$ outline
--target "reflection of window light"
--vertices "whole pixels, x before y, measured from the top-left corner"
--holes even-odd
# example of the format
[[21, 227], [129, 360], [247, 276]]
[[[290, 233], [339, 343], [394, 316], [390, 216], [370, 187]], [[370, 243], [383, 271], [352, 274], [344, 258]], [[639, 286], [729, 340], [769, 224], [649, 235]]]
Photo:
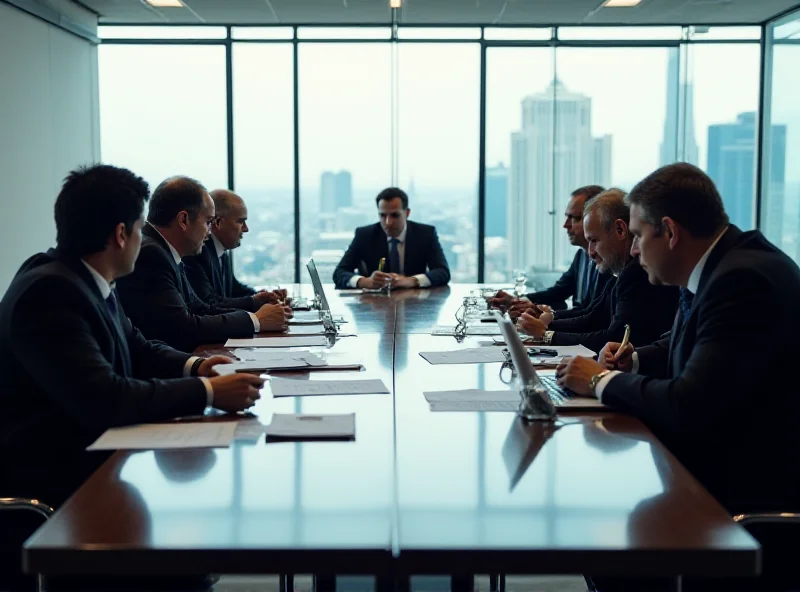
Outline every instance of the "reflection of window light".
[[183, 8], [183, 3], [179, 0], [144, 0], [149, 4], [154, 7], [163, 8]]

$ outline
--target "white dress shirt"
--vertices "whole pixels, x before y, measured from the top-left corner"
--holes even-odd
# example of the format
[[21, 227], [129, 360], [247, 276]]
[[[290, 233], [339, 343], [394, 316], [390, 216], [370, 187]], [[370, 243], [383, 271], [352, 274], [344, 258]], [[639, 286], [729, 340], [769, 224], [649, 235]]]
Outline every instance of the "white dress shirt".
[[[705, 265], [712, 251], [727, 230], [727, 225], [724, 230], [718, 235], [711, 245], [697, 263], [689, 277], [686, 288], [691, 294], [696, 294]], [[596, 386], [595, 390], [597, 398], [602, 402], [602, 393], [608, 383], [617, 375], [622, 372], [614, 370], [610, 372], [601, 379]], [[634, 352], [632, 358], [632, 373], [638, 373], [639, 367], [638, 355]]]
[[[180, 266], [182, 259], [180, 255], [177, 251], [171, 244], [160, 232], [156, 227], [148, 222], [153, 229], [162, 237], [167, 244], [174, 259], [176, 263], [176, 265]], [[248, 312], [247, 314], [250, 316], [253, 323], [255, 333], [260, 333], [260, 322], [257, 316], [253, 313]], [[216, 241], [216, 239], [212, 234], [212, 238]], [[223, 252], [224, 254], [224, 247]]]
[[[401, 269], [405, 270], [405, 247], [408, 225], [406, 225], [398, 237], [394, 237], [399, 241], [397, 247], [400, 264]], [[431, 283], [427, 275], [423, 274], [418, 274], [411, 277], [418, 279], [419, 287], [424, 288], [430, 287]], [[363, 276], [357, 275], [352, 276], [348, 283], [349, 287], [353, 288], [357, 288], [358, 281]], [[391, 251], [391, 241], [393, 237], [387, 235], [386, 238], [388, 244]]]
[[[113, 287], [101, 274], [85, 261], [81, 260], [83, 264], [91, 274], [104, 300], [107, 300], [111, 294]], [[214, 396], [213, 387], [208, 379], [204, 377], [197, 377], [203, 382], [207, 396], [207, 408], [212, 405]], [[193, 364], [200, 358], [197, 356], [192, 356], [185, 363], [183, 369], [183, 376], [187, 377], [191, 376], [191, 371]]]

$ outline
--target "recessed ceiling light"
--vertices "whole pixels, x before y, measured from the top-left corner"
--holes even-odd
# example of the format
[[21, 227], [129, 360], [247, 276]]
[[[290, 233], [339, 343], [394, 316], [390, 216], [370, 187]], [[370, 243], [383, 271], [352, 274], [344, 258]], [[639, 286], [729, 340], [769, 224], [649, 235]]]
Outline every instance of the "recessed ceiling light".
[[398, 9], [402, 7], [402, 0], [389, 0], [389, 2], [390, 8], [394, 9]]
[[603, 7], [631, 7], [636, 6], [641, 3], [642, 0], [606, 0], [603, 5]]
[[172, 7], [177, 8], [181, 8], [184, 6], [182, 0], [145, 0], [148, 4], [154, 7], [165, 8]]

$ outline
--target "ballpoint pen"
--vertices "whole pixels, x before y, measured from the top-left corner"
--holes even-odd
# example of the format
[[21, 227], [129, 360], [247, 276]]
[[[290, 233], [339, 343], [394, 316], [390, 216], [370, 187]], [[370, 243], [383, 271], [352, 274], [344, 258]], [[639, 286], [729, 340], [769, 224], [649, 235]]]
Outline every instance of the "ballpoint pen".
[[612, 358], [612, 361], [617, 362], [619, 358], [629, 342], [630, 334], [630, 325], [626, 323], [623, 339], [618, 350]]
[[380, 258], [378, 266], [378, 270], [379, 272], [383, 272], [385, 264], [386, 259], [384, 258]]

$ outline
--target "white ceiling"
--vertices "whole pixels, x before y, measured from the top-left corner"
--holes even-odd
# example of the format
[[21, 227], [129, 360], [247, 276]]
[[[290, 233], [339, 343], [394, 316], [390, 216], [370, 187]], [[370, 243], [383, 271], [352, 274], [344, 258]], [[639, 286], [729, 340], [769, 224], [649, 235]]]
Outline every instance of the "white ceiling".
[[[700, 24], [761, 23], [793, 7], [800, 7], [799, 0], [643, 0], [639, 6], [632, 8], [599, 8], [603, 0], [403, 0], [400, 22], [404, 24], [637, 24]], [[355, 24], [385, 24], [391, 21], [388, 0], [184, 0], [185, 8], [153, 8], [139, 0], [74, 0], [100, 15], [101, 23], [265, 24]]]

